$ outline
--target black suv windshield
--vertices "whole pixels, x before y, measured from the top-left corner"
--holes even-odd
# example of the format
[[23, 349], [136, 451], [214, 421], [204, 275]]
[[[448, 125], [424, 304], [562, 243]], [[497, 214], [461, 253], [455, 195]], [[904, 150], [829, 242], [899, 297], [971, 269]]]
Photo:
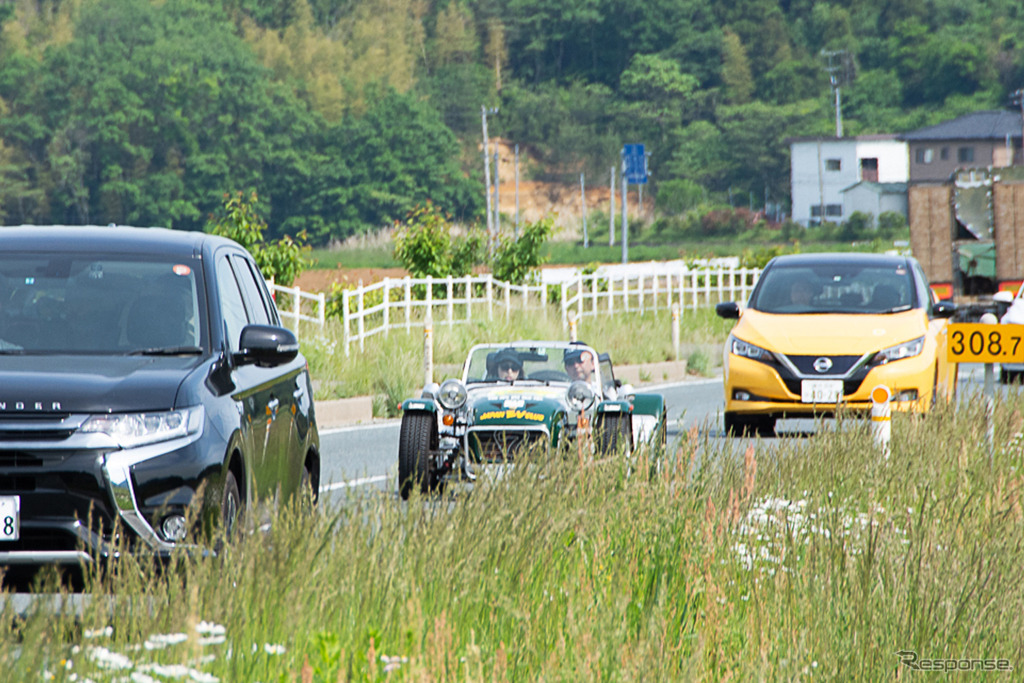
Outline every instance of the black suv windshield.
[[111, 354], [179, 352], [194, 353], [201, 348], [203, 319], [201, 315], [198, 260], [172, 261], [153, 256], [64, 253], [6, 253], [0, 254], [0, 353], [106, 353]]

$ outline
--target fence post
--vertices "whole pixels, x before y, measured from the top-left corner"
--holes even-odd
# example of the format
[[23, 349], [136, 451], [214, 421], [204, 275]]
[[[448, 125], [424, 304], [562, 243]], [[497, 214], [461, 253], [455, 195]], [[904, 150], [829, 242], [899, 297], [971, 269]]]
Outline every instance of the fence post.
[[680, 361], [680, 305], [674, 301], [671, 306], [672, 331], [671, 332], [672, 336], [673, 356], [676, 361]]
[[363, 282], [360, 278], [358, 285], [358, 309], [359, 313], [358, 322], [358, 328], [360, 352], [364, 351], [365, 317]]
[[322, 330], [325, 327], [326, 321], [326, 302], [325, 293], [321, 292], [318, 295], [318, 308], [319, 312], [318, 319]]
[[390, 278], [386, 277], [383, 280], [383, 322], [385, 339], [389, 336], [390, 322], [390, 317], [389, 313], [390, 305], [389, 295], [390, 285]]
[[642, 273], [638, 277], [639, 303], [639, 310], [641, 314], [645, 313], [645, 277]]
[[486, 273], [486, 291], [488, 314], [488, 320], [493, 320], [493, 273]]
[[405, 326], [407, 333], [411, 328], [411, 280], [410, 276], [405, 276], [403, 281], [404, 287]]
[[567, 319], [567, 312], [566, 289], [566, 282], [563, 280], [560, 284], [561, 297], [560, 304], [560, 310], [563, 327], [567, 327], [568, 322]]
[[608, 297], [608, 311], [609, 315], [614, 315], [614, 280], [610, 273], [607, 277]]
[[582, 317], [583, 313], [585, 293], [585, 290], [583, 282], [583, 277], [582, 273], [579, 273], [577, 283], [577, 294], [578, 298], [577, 303], [577, 317]]
[[433, 326], [432, 315], [429, 310], [425, 319], [423, 343], [424, 343], [424, 385], [433, 383]]
[[453, 280], [451, 275], [448, 275], [446, 284], [447, 302], [447, 321], [450, 328], [453, 324], [454, 316], [454, 301]]
[[295, 321], [295, 333], [297, 340], [300, 336], [301, 314], [301, 288], [295, 285], [293, 296], [293, 313]]
[[342, 294], [342, 303], [343, 309], [342, 313], [343, 321], [343, 333], [345, 352], [347, 358], [350, 353], [350, 300], [351, 290], [345, 289]]
[[698, 309], [699, 287], [697, 269], [691, 271], [691, 292], [693, 308], [694, 312]]
[[429, 275], [427, 277], [427, 293], [425, 306], [426, 310], [426, 316], [425, 321], [429, 319], [432, 324], [432, 312], [433, 302], [432, 295], [433, 277]]
[[465, 321], [468, 323], [472, 322], [472, 310], [474, 298], [474, 278], [471, 276], [466, 276], [466, 287], [465, 291], [466, 311], [466, 316]]
[[[511, 298], [511, 282], [505, 282], [501, 283], [504, 287], [505, 318], [507, 322], [510, 318]], [[525, 297], [529, 290], [524, 290], [524, 297]]]
[[574, 342], [578, 341], [578, 335], [577, 331], [578, 317], [576, 311], [569, 311], [568, 316], [569, 342]]

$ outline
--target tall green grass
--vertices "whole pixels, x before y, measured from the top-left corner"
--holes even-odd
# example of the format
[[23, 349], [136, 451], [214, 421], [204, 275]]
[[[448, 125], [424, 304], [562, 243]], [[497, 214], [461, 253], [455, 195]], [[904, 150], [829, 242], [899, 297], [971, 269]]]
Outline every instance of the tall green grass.
[[1024, 556], [1024, 439], [1020, 433], [1024, 400], [1017, 394], [995, 405], [995, 443], [986, 442], [983, 406], [943, 407], [927, 417], [894, 416], [891, 455], [887, 460], [874, 446], [866, 423], [852, 420], [812, 437], [748, 442], [692, 432], [670, 446], [665, 458], [580, 463], [574, 455], [531, 470], [517, 469], [493, 485], [454, 490], [439, 500], [398, 501], [394, 493], [356, 495], [306, 516], [289, 509], [273, 514], [269, 530], [251, 529], [219, 557], [183, 558], [177, 570], [160, 573], [129, 557], [112, 576], [88, 578], [90, 601], [80, 613], [42, 609], [21, 619], [8, 610], [0, 624], [0, 663], [6, 681], [126, 680], [134, 672], [160, 679], [155, 664], [194, 671], [193, 680], [264, 681], [768, 680], [807, 679], [876, 681], [911, 675], [895, 653], [912, 650], [921, 659], [1005, 659], [1017, 670], [1024, 665], [1024, 588], [1019, 579]]
[[[303, 352], [309, 360], [312, 374], [317, 386], [316, 399], [326, 399], [365, 395], [377, 396], [381, 416], [390, 415], [400, 401], [422, 386], [424, 381], [424, 329], [392, 330], [387, 336], [380, 334], [365, 340], [363, 352], [353, 343], [346, 357], [341, 322], [329, 320], [324, 330], [304, 325], [301, 338]], [[448, 326], [440, 317], [433, 324], [433, 353], [436, 381], [461, 374], [461, 366], [473, 344], [524, 339], [551, 340], [568, 339], [555, 306], [542, 310], [515, 311], [507, 318], [496, 310], [492, 319], [487, 319], [485, 311], [475, 313], [482, 320]], [[584, 316], [578, 321], [578, 338], [611, 355], [614, 364], [624, 364], [674, 360], [670, 311]], [[714, 368], [707, 362], [720, 363], [720, 348], [732, 324], [717, 317], [710, 308], [683, 311], [680, 322], [683, 359], [695, 354], [697, 365], [707, 371]]]

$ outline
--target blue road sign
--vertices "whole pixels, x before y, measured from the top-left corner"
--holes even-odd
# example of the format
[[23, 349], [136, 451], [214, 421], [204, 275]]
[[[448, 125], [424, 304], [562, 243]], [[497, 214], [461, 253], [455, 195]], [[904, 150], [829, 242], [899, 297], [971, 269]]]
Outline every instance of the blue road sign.
[[644, 144], [624, 144], [622, 150], [623, 172], [624, 177], [629, 184], [645, 184], [647, 181], [647, 158], [645, 152]]

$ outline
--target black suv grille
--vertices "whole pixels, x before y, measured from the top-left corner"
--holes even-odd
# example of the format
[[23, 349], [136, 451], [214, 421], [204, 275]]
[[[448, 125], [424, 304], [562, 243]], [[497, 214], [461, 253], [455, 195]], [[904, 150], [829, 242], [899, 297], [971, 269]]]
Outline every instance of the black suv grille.
[[47, 441], [62, 440], [67, 438], [74, 433], [76, 426], [64, 424], [69, 414], [59, 414], [49, 413], [43, 416], [35, 415], [19, 415], [15, 417], [4, 416], [0, 418], [0, 440], [7, 441]]

